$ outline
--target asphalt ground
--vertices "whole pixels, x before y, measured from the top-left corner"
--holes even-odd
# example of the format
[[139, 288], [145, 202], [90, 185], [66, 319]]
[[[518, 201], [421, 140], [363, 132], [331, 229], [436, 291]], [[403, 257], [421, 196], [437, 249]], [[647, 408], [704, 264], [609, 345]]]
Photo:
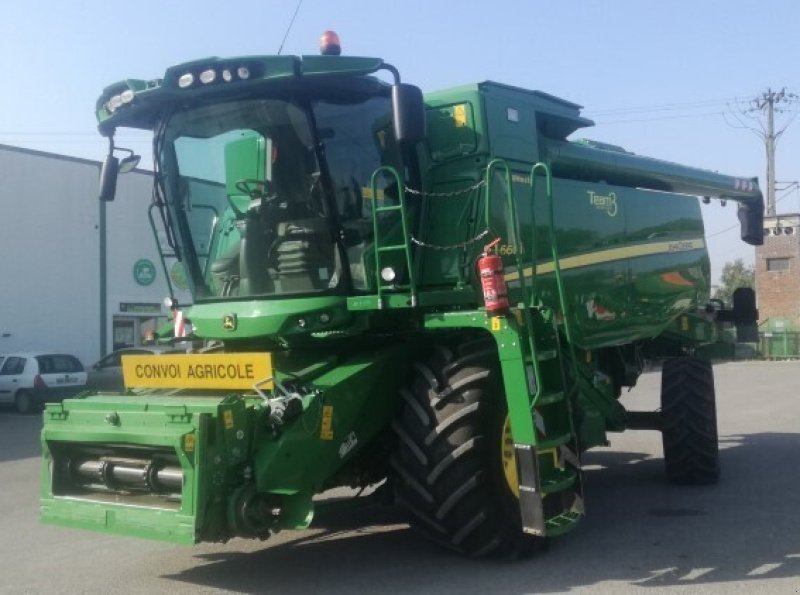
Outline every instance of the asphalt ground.
[[[584, 456], [587, 517], [573, 533], [552, 541], [548, 550], [529, 560], [514, 563], [463, 559], [426, 543], [407, 527], [394, 510], [377, 507], [347, 514], [325, 528], [300, 532], [284, 532], [265, 542], [243, 540], [184, 547], [41, 525], [38, 521], [40, 419], [0, 410], [0, 574], [0, 593], [460, 593], [547, 593], [566, 592], [623, 593], [663, 591], [690, 593], [800, 593], [800, 362], [737, 362], [715, 365], [722, 466], [721, 483], [710, 487], [674, 487], [664, 480], [660, 435], [647, 430], [611, 436], [611, 447], [592, 450]], [[648, 372], [624, 399], [631, 409], [656, 409], [661, 375]]]

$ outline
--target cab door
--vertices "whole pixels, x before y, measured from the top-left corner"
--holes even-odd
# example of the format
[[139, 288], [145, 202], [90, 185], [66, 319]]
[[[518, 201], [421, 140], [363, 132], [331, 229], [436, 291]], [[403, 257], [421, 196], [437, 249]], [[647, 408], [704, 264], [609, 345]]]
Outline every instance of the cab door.
[[49, 389], [66, 394], [74, 392], [76, 387], [83, 387], [86, 383], [86, 374], [80, 361], [73, 356], [64, 354], [55, 354], [57, 355], [36, 356], [39, 363], [39, 374], [46, 385]]
[[5, 403], [13, 403], [16, 391], [21, 387], [21, 377], [25, 367], [25, 358], [14, 356], [10, 356], [5, 358], [0, 367], [0, 402]]

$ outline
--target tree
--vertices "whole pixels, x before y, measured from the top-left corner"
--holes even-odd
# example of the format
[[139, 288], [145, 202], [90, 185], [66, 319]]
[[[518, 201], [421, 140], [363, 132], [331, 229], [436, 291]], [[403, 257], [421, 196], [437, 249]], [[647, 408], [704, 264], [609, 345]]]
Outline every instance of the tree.
[[720, 278], [720, 284], [714, 291], [713, 298], [722, 300], [724, 304], [730, 305], [732, 300], [732, 295], [735, 289], [739, 287], [749, 287], [753, 288], [755, 285], [755, 271], [753, 265], [745, 265], [742, 259], [740, 258], [734, 261], [726, 263], [723, 267]]

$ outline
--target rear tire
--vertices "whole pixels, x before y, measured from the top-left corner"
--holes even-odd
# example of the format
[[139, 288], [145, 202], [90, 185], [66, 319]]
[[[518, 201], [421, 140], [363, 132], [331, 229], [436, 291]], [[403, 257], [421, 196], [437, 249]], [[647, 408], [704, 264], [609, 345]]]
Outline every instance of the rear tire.
[[38, 410], [38, 406], [33, 396], [28, 392], [24, 390], [21, 390], [16, 393], [15, 400], [16, 409], [21, 414], [30, 414], [34, 413]]
[[410, 513], [412, 526], [445, 547], [475, 557], [488, 555], [511, 558], [527, 555], [542, 545], [544, 540], [523, 533], [518, 501], [511, 492], [503, 470], [502, 444], [506, 405], [496, 349], [491, 339], [467, 340], [469, 342], [437, 345], [428, 359], [415, 364], [415, 376], [412, 384], [401, 392], [404, 408], [393, 425], [398, 439], [392, 459], [395, 490], [399, 501]]
[[692, 357], [682, 357], [664, 361], [662, 372], [661, 398], [662, 436], [666, 474], [671, 482], [683, 484], [710, 484], [718, 482], [720, 470], [713, 370], [710, 361]]

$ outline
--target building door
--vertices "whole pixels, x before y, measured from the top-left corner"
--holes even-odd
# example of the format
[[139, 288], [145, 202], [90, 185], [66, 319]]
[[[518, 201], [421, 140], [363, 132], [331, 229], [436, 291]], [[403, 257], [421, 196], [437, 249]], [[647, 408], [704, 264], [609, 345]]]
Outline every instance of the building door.
[[134, 318], [127, 318], [114, 316], [113, 321], [113, 350], [115, 350], [127, 347], [132, 347], [136, 345], [136, 332], [137, 320]]

